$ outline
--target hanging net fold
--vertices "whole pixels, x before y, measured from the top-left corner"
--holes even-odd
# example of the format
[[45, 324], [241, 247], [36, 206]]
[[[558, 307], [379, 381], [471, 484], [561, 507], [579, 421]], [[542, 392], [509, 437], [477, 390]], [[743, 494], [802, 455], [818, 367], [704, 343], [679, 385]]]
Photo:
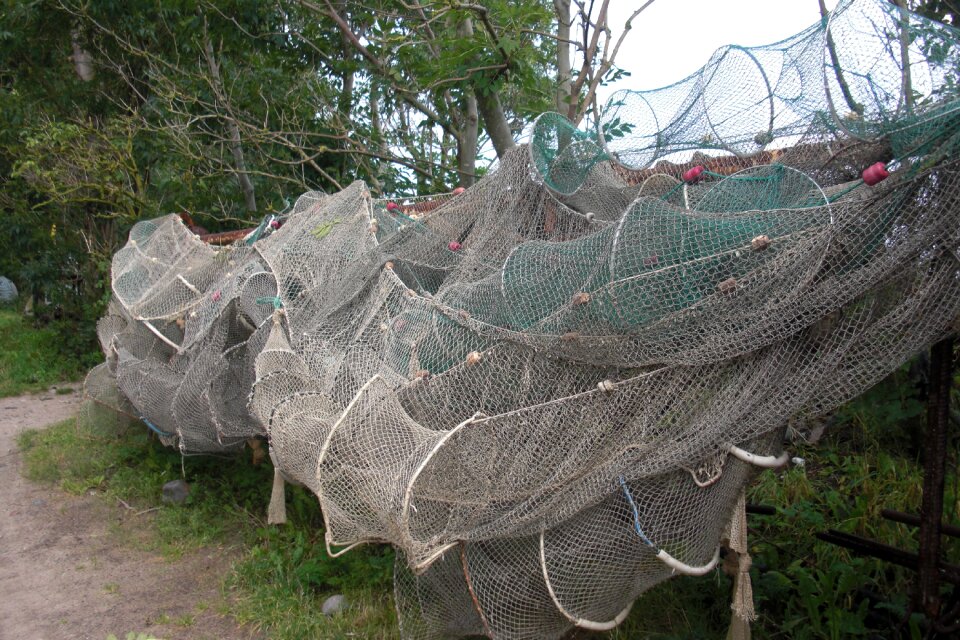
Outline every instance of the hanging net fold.
[[271, 458], [286, 480], [307, 486], [320, 500], [331, 554], [373, 541], [397, 547], [396, 601], [403, 638], [560, 638], [575, 626], [602, 631], [621, 622], [640, 593], [675, 574], [711, 571], [742, 491], [759, 467], [780, 464], [786, 423], [826, 413], [874, 384], [917, 352], [955, 329], [960, 311], [960, 109], [956, 81], [960, 63], [959, 33], [878, 0], [843, 1], [827, 19], [782, 42], [760, 47], [723, 47], [697, 73], [666, 88], [615, 93], [593, 129], [580, 131], [556, 113], [538, 118], [531, 142], [503, 158], [498, 168], [464, 193], [404, 201], [376, 200], [359, 181], [336, 194], [307, 193], [287, 212], [231, 246], [209, 247], [173, 216], [138, 223], [112, 262], [113, 301], [97, 328], [107, 361], [89, 373], [81, 420], [108, 425], [107, 407], [142, 423], [185, 454], [230, 451], [257, 437], [269, 439]]

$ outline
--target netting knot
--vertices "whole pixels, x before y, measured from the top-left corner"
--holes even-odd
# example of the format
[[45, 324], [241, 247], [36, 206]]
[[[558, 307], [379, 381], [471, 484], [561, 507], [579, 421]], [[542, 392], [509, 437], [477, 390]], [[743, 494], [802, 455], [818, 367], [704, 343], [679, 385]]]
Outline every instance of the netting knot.
[[591, 298], [590, 294], [586, 292], [577, 292], [572, 298], [571, 303], [573, 306], [577, 306], [585, 304], [589, 302]]
[[717, 287], [720, 293], [724, 294], [728, 294], [733, 293], [736, 289], [738, 285], [737, 280], [731, 277], [718, 283]]
[[752, 239], [751, 246], [754, 251], [762, 251], [767, 249], [772, 243], [771, 239], [765, 235], [761, 235]]

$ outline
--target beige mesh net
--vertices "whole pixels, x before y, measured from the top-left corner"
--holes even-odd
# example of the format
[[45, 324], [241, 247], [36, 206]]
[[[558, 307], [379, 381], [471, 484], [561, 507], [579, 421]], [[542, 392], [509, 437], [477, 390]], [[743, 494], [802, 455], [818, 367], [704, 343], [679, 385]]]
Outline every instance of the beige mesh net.
[[828, 20], [774, 46], [721, 48], [700, 72], [668, 88], [616, 94], [593, 131], [579, 131], [553, 113], [537, 120], [532, 142], [503, 158], [498, 168], [465, 193], [403, 202], [373, 199], [361, 182], [333, 195], [307, 194], [285, 215], [267, 220], [247, 238], [227, 248], [208, 247], [173, 216], [137, 224], [113, 263], [113, 304], [98, 328], [107, 360], [87, 378], [88, 418], [100, 420], [100, 405], [137, 417], [186, 454], [234, 449], [251, 437], [266, 436], [279, 472], [319, 495], [331, 554], [371, 541], [397, 547], [396, 597], [403, 637], [559, 638], [576, 625], [601, 630], [620, 623], [637, 595], [674, 574], [710, 572], [753, 469], [785, 463], [781, 442], [787, 421], [830, 411], [954, 328], [960, 307], [960, 215], [956, 73], [960, 65], [957, 32], [878, 1], [841, 2]]

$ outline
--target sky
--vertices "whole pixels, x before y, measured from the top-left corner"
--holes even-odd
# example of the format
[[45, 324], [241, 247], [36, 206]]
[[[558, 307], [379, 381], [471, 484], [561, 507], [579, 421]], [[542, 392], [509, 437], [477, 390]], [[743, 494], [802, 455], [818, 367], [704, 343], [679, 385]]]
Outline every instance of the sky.
[[[821, 19], [817, 0], [657, 0], [637, 17], [617, 56], [617, 66], [630, 72], [631, 76], [610, 87], [605, 87], [598, 96], [601, 104], [616, 89], [646, 90], [666, 86], [686, 77], [704, 65], [716, 49], [727, 44], [751, 46], [776, 42], [796, 33]], [[643, 3], [639, 0], [610, 0], [611, 24], [616, 39], [629, 15]], [[827, 9], [833, 9], [838, 0], [826, 0]]]
[[[632, 75], [597, 90], [598, 103], [602, 106], [610, 95], [619, 89], [648, 90], [669, 85], [685, 78], [705, 65], [718, 48], [730, 44], [753, 46], [774, 43], [801, 31], [821, 19], [818, 0], [656, 0], [636, 18], [617, 55], [616, 65]], [[646, 0], [611, 0], [609, 11], [614, 43], [619, 36], [627, 19]], [[488, 139], [481, 149], [481, 155], [492, 159], [492, 146]], [[832, 10], [839, 0], [825, 0], [826, 9]], [[520, 141], [526, 141], [530, 131], [529, 126], [520, 137]], [[573, 69], [577, 69], [582, 60], [573, 59]]]

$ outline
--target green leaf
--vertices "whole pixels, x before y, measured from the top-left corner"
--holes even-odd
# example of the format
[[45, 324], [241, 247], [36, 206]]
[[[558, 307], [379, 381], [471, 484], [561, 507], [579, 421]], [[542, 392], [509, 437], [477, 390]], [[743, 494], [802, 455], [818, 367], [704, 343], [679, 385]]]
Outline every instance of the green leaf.
[[331, 233], [334, 227], [342, 221], [339, 217], [334, 219], [320, 224], [309, 232], [318, 240], [321, 240]]

